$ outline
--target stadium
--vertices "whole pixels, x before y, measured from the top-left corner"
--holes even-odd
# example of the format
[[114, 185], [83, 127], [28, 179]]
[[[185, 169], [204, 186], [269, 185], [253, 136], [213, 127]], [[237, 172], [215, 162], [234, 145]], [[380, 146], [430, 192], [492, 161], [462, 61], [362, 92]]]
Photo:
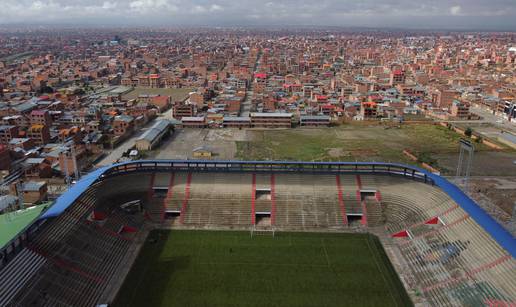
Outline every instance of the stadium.
[[127, 162], [97, 169], [81, 179], [4, 246], [0, 254], [0, 306], [93, 306], [103, 304], [118, 306], [160, 305], [165, 306], [412, 306], [514, 306], [516, 302], [516, 239], [458, 188], [442, 177], [412, 166], [389, 163], [205, 161], [156, 160]]

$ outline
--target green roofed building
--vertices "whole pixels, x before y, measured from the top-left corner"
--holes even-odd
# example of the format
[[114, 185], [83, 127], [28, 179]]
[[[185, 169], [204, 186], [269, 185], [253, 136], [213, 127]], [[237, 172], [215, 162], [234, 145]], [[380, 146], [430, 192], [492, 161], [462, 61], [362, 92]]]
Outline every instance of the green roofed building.
[[50, 205], [47, 203], [42, 205], [30, 207], [25, 209], [15, 211], [3, 214], [0, 215], [0, 248], [4, 247], [6, 244], [14, 238], [22, 231], [32, 223], [41, 213], [45, 209]]

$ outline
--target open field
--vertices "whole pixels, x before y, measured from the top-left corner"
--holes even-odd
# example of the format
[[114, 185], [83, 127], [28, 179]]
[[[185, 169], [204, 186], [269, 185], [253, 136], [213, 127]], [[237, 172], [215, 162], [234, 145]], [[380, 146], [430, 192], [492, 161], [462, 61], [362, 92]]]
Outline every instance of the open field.
[[364, 234], [284, 233], [251, 237], [248, 232], [157, 230], [151, 233], [123, 286], [113, 306], [411, 306], [410, 301], [382, 248], [377, 238]]
[[0, 61], [5, 61], [9, 63], [19, 60], [30, 58], [34, 53], [32, 52], [23, 52], [21, 53], [14, 54], [1, 58], [0, 57]]
[[154, 95], [171, 96], [173, 101], [178, 101], [183, 100], [188, 97], [188, 93], [192, 92], [194, 90], [191, 88], [150, 88], [136, 87], [131, 91], [123, 96], [124, 99], [136, 99], [140, 95]]
[[[193, 159], [193, 149], [204, 145], [214, 152], [213, 159], [224, 160], [230, 159], [249, 160], [290, 160], [313, 161], [379, 161], [417, 164], [402, 153], [406, 148], [421, 160], [438, 168], [445, 175], [453, 175], [457, 166], [460, 134], [441, 126], [429, 124], [412, 124], [387, 129], [382, 125], [349, 124], [337, 127], [278, 129], [179, 129], [157, 149], [149, 153], [149, 157], [163, 159]], [[473, 175], [506, 176], [516, 174], [516, 152], [508, 147], [501, 151], [495, 151], [482, 144], [475, 143], [476, 149], [474, 167], [472, 171]]]
[[[516, 153], [513, 151], [502, 152], [490, 151], [481, 151], [479, 152], [475, 152], [471, 171], [471, 176], [514, 176], [516, 173], [516, 164], [513, 162], [516, 161]], [[458, 154], [452, 154], [448, 153], [446, 154], [435, 154], [434, 158], [438, 160], [440, 168], [445, 170], [444, 175], [455, 175], [456, 169], [457, 168]]]
[[150, 153], [150, 157], [161, 159], [193, 159], [193, 149], [203, 146], [212, 151], [213, 159], [222, 160], [229, 160], [234, 159], [237, 150], [235, 141], [247, 141], [246, 130], [230, 129], [177, 129], [172, 136], [164, 141], [159, 148]]
[[[469, 187], [470, 195], [479, 203], [486, 200], [502, 209], [507, 214], [506, 219], [501, 219], [505, 222], [509, 222], [513, 212], [516, 198], [516, 177], [474, 177], [469, 180]], [[512, 173], [516, 175], [516, 172]]]
[[[294, 160], [317, 161], [385, 161], [405, 163], [414, 163], [402, 153], [404, 149], [408, 149], [423, 161], [440, 168], [445, 173], [451, 173], [455, 168], [455, 164], [451, 163], [441, 164], [437, 156], [445, 156], [455, 161], [458, 159], [459, 142], [461, 135], [442, 126], [420, 124], [418, 125], [404, 125], [399, 128], [395, 127], [387, 129], [381, 126], [368, 126], [346, 125], [340, 127], [326, 128], [303, 128], [284, 130], [253, 130], [251, 140], [244, 142], [237, 142], [237, 158], [247, 160]], [[492, 152], [489, 148], [482, 144], [475, 144], [479, 152]], [[491, 153], [494, 158], [499, 154], [503, 154], [516, 157], [515, 152], [507, 149], [507, 153]]]

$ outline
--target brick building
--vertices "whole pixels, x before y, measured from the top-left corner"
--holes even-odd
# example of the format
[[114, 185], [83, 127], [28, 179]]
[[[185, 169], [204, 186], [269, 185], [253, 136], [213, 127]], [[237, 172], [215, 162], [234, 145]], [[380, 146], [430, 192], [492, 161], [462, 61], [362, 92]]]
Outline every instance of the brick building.
[[113, 122], [113, 127], [114, 135], [117, 136], [122, 136], [131, 133], [134, 129], [134, 119], [132, 116], [124, 115], [118, 115], [120, 116], [116, 116]]
[[292, 128], [292, 120], [293, 114], [289, 113], [250, 113], [251, 121], [251, 127], [274, 128]]
[[43, 125], [39, 124], [35, 124], [30, 127], [27, 132], [27, 137], [31, 139], [33, 139], [32, 140], [36, 146], [41, 146], [47, 144], [50, 140], [50, 134], [48, 126]]
[[17, 126], [11, 125], [3, 125], [1, 126], [0, 127], [0, 144], [9, 144], [9, 143], [13, 138], [17, 138], [19, 134], [19, 131]]

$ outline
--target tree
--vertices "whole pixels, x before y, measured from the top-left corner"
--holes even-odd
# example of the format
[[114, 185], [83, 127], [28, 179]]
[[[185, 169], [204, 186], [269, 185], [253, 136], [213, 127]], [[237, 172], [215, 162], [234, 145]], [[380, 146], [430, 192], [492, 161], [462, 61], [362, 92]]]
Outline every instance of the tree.
[[473, 133], [473, 130], [469, 127], [465, 130], [464, 134], [468, 137], [471, 137]]
[[42, 94], [50, 94], [54, 93], [54, 89], [52, 87], [44, 85], [44, 86], [41, 87], [39, 91]]

